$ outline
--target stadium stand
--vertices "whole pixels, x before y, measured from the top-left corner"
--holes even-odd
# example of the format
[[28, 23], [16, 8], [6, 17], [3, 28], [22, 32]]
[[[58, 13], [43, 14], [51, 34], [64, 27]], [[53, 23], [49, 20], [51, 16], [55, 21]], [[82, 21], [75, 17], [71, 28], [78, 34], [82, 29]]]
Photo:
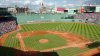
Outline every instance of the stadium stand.
[[80, 19], [91, 19], [89, 18], [94, 19], [99, 19], [100, 17], [100, 13], [84, 13], [82, 14], [77, 14], [75, 17], [75, 18]]
[[81, 14], [77, 14], [75, 17], [74, 15], [74, 18], [81, 19], [92, 19], [93, 20], [100, 19], [100, 13], [85, 13]]
[[85, 21], [87, 24], [87, 22], [91, 23], [100, 24], [100, 13], [81, 13], [83, 14], [78, 14], [73, 17], [76, 19], [81, 19]]
[[9, 19], [8, 17], [6, 18], [0, 18], [0, 27], [1, 25], [0, 30], [0, 35], [1, 35], [10, 31], [14, 30], [16, 27], [16, 21], [13, 19]]
[[7, 12], [2, 12], [4, 13], [0, 13], [0, 35], [4, 34], [5, 33], [9, 32], [15, 29], [16, 29], [17, 25], [17, 23], [16, 18], [11, 15], [11, 14]]

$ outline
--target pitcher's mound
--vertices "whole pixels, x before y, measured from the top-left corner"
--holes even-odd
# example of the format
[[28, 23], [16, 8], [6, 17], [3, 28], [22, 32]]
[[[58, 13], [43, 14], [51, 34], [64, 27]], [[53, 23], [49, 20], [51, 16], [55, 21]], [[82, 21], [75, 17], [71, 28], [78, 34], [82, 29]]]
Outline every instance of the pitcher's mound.
[[39, 42], [42, 43], [47, 43], [48, 41], [48, 39], [40, 39]]

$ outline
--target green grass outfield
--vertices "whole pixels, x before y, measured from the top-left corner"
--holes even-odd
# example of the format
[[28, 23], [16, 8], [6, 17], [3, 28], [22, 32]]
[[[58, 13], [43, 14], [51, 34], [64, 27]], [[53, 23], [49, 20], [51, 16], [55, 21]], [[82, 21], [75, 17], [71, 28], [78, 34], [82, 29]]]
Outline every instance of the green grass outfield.
[[[43, 31], [48, 30], [50, 30], [59, 31], [73, 33], [78, 35], [83, 36], [87, 39], [91, 40], [92, 41], [99, 41], [100, 43], [100, 26], [98, 25], [89, 24], [81, 23], [38, 23], [36, 24], [25, 24], [20, 26], [22, 26], [22, 30], [18, 31], [21, 32], [36, 31], [45, 30]], [[79, 52], [83, 52], [89, 50], [88, 48], [81, 49], [77, 48], [65, 48], [67, 49], [56, 50], [57, 53], [61, 56], [78, 56], [75, 54], [81, 53]], [[4, 44], [4, 46], [12, 47], [12, 48], [16, 46], [20, 49], [20, 46], [18, 42], [17, 38], [13, 38], [17, 36], [14, 35], [17, 35], [15, 34], [19, 32], [16, 32], [16, 33], [9, 35]], [[32, 38], [28, 38], [31, 39], [34, 37], [35, 37], [37, 36], [32, 36]], [[50, 48], [48, 46], [45, 48]], [[28, 41], [32, 41], [34, 40], [30, 40]], [[12, 40], [13, 39], [15, 40]]]
[[30, 24], [20, 25], [22, 26], [22, 30], [20, 32], [34, 31], [36, 31], [45, 30], [43, 31], [48, 30], [60, 31], [72, 33], [82, 36], [87, 37], [85, 38], [92, 40], [90, 41], [95, 41], [100, 40], [100, 26], [98, 25], [87, 24], [81, 23], [40, 23], [36, 24]]
[[87, 51], [91, 50], [88, 48], [84, 48], [82, 49], [74, 47], [70, 47], [72, 48], [66, 48], [54, 51], [57, 52], [59, 56], [77, 56], [82, 53], [86, 51]]
[[20, 46], [19, 41], [16, 37], [16, 33], [12, 33], [14, 34], [10, 34], [5, 41], [3, 45], [3, 46], [8, 47], [10, 47], [20, 49]]

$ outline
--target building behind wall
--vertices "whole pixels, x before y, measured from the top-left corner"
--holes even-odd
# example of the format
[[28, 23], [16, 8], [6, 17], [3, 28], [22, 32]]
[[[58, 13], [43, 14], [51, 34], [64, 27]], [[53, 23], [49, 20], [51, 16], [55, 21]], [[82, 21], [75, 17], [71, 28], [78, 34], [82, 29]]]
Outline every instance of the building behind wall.
[[27, 7], [26, 8], [22, 7], [18, 7], [16, 9], [18, 14], [19, 13], [24, 13], [30, 9]]
[[96, 12], [100, 12], [100, 6], [97, 6], [96, 8]]
[[96, 6], [84, 6], [84, 12], [89, 13], [94, 13], [96, 10]]
[[77, 9], [68, 9], [68, 14], [76, 14], [78, 12]]
[[65, 8], [57, 7], [56, 9], [55, 7], [55, 12], [58, 13], [64, 13]]

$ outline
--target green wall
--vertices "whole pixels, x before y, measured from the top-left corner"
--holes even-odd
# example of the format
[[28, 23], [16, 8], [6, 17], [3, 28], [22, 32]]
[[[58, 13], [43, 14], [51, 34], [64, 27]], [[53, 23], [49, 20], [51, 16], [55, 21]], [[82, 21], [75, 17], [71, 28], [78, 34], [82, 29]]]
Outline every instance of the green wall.
[[[49, 21], [52, 22], [50, 21], [55, 22], [72, 22], [73, 19], [62, 19], [62, 17], [65, 17], [70, 16], [75, 14], [27, 14], [29, 15], [23, 14], [18, 14], [16, 15], [17, 19], [17, 22], [20, 24], [24, 24], [28, 22], [36, 22], [43, 21], [41, 22], [47, 21], [45, 22]], [[75, 19], [75, 21], [79, 21], [79, 19]]]

